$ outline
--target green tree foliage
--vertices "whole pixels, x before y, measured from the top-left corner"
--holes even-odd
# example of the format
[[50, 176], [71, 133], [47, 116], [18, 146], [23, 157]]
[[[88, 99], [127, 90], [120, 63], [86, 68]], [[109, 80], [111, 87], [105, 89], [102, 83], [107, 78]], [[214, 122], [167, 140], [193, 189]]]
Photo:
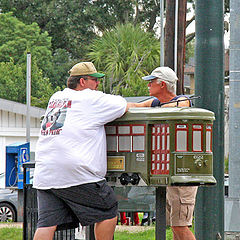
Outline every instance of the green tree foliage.
[[153, 0], [137, 0], [133, 1], [129, 0], [128, 1], [120, 0], [99, 0], [97, 1], [93, 1], [93, 4], [91, 8], [94, 17], [94, 24], [102, 31], [109, 29], [119, 24], [131, 23], [135, 25], [138, 24], [143, 24], [148, 31], [153, 31], [154, 26], [156, 22], [156, 17], [160, 15], [160, 10], [159, 12], [160, 6], [159, 1]]
[[[160, 14], [160, 1], [152, 0], [52, 0], [0, 0], [0, 12], [5, 13], [10, 12], [14, 15], [0, 14], [0, 61], [8, 61], [11, 56], [15, 63], [22, 63], [25, 61], [23, 53], [27, 50], [31, 50], [33, 56], [36, 56], [36, 63], [39, 68], [43, 70], [43, 76], [49, 78], [53, 87], [59, 86], [63, 88], [66, 82], [68, 71], [72, 65], [78, 61], [86, 60], [86, 56], [88, 52], [88, 47], [96, 38], [100, 41], [98, 36], [105, 33], [105, 31], [110, 32], [118, 24], [125, 24], [130, 23], [135, 26], [140, 25], [148, 32], [154, 32], [154, 28], [159, 27], [157, 23], [157, 18]], [[109, 86], [105, 86], [107, 91], [111, 91], [110, 86], [117, 87], [113, 80]], [[186, 41], [192, 41], [195, 34], [193, 33], [187, 37]], [[229, 0], [225, 0], [225, 10], [229, 11]], [[193, 10], [195, 0], [188, 0], [188, 2], [193, 4]], [[186, 47], [191, 49], [190, 54], [193, 48], [190, 45]], [[126, 87], [126, 75], [123, 79]], [[157, 64], [153, 64], [150, 68], [154, 68]], [[193, 18], [187, 24], [194, 20], [194, 15]], [[4, 23], [7, 18], [8, 22]], [[24, 25], [23, 22], [29, 25]]]
[[134, 24], [143, 23], [148, 31], [152, 31], [155, 23], [156, 23], [156, 16], [159, 16], [159, 1], [153, 0], [96, 0], [63, 0], [59, 1], [53, 0], [23, 0], [19, 1], [13, 0], [1, 0], [0, 5], [0, 9], [4, 12], [12, 11], [17, 18], [27, 24], [30, 24], [35, 21], [43, 31], [47, 31], [52, 38], [52, 45], [54, 53], [58, 49], [65, 49], [73, 59], [81, 59], [85, 56], [87, 47], [92, 40], [97, 37], [96, 32], [103, 32], [112, 28], [118, 23], [125, 23], [130, 22]]
[[25, 23], [30, 24], [33, 22], [37, 23], [43, 31], [47, 31], [52, 37], [52, 42], [53, 50], [59, 49], [65, 49], [70, 53], [72, 57], [77, 58], [84, 56], [86, 47], [89, 43], [91, 39], [95, 37], [93, 21], [91, 15], [89, 1], [83, 0], [63, 0], [59, 1], [53, 0], [23, 0], [19, 1], [11, 0], [1, 0], [0, 9], [1, 7], [3, 12], [13, 11], [14, 15]]
[[46, 32], [42, 33], [36, 23], [29, 25], [27, 25], [20, 21], [10, 13], [0, 14], [0, 97], [18, 102], [25, 103], [26, 95], [26, 53], [31, 51], [32, 59], [32, 105], [45, 107], [49, 97], [54, 92], [48, 78], [46, 78], [46, 74], [52, 67], [51, 58], [52, 60], [51, 43], [51, 39]]
[[52, 68], [51, 63], [52, 54], [51, 49], [51, 39], [48, 35], [47, 32], [41, 33], [39, 28], [36, 23], [30, 24], [32, 25], [27, 25], [20, 21], [10, 13], [0, 14], [0, 62], [8, 62], [12, 57], [15, 63], [22, 63], [26, 61], [24, 54], [26, 51], [30, 51], [35, 58], [37, 66], [45, 72]]
[[49, 70], [48, 75], [49, 78], [51, 83], [54, 88], [59, 87], [62, 89], [66, 86], [66, 81], [69, 76], [68, 72], [71, 67], [76, 63], [74, 62], [72, 62], [69, 58], [69, 54], [65, 49], [61, 49], [59, 48], [53, 53], [52, 60], [52, 69]]
[[[112, 28], [118, 23], [121, 24], [130, 23], [143, 25], [147, 31], [153, 31], [154, 27], [158, 27], [157, 22], [157, 18], [160, 14], [160, 1], [152, 0], [70, 0], [18, 0], [0, 0], [0, 8], [2, 12], [7, 12], [11, 11], [15, 16], [26, 24], [37, 23], [43, 32], [47, 31], [52, 38], [53, 53], [59, 48], [64, 49], [70, 54], [71, 59], [81, 59], [85, 57], [87, 47], [96, 36], [97, 31], [103, 32]], [[225, 9], [227, 13], [229, 10], [229, 0], [225, 0]], [[193, 9], [195, 9], [195, 0], [187, 0], [188, 3], [192, 3]], [[194, 35], [187, 38], [187, 42], [193, 39]], [[194, 18], [189, 21], [189, 24]]]
[[160, 58], [160, 43], [151, 33], [143, 31], [140, 26], [134, 26], [130, 23], [122, 25], [124, 24], [117, 25], [113, 30], [105, 32], [102, 37], [97, 38], [89, 47], [89, 58], [94, 62], [98, 69], [107, 74], [101, 86], [104, 92], [118, 94], [125, 96], [135, 96], [148, 95], [146, 82], [145, 82], [140, 78], [152, 71], [153, 67], [159, 66]]
[[[9, 62], [0, 62], [0, 98], [2, 98], [18, 102], [25, 103], [26, 101], [26, 63], [19, 63], [15, 64], [12, 58]], [[33, 60], [32, 69], [31, 85], [32, 101], [32, 105], [40, 107], [46, 107], [49, 97], [53, 94], [53, 90], [49, 81], [49, 79], [43, 77], [42, 71], [38, 67]]]
[[193, 57], [194, 57], [195, 45], [195, 39], [192, 40], [194, 41], [189, 42], [186, 46], [186, 52], [185, 63], [188, 63], [190, 58]]

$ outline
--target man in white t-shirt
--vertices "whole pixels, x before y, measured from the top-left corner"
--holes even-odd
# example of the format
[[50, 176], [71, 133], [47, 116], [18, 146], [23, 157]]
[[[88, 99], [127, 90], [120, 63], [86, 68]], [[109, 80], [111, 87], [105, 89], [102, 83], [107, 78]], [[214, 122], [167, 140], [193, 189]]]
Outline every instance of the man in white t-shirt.
[[117, 201], [112, 189], [107, 185], [104, 177], [107, 169], [106, 152], [106, 139], [104, 125], [123, 115], [134, 103], [127, 103], [125, 99], [119, 96], [105, 94], [97, 90], [99, 83], [99, 79], [105, 75], [98, 72], [91, 62], [82, 62], [73, 66], [69, 72], [70, 76], [67, 82], [67, 87], [62, 91], [57, 92], [50, 98], [46, 112], [42, 124], [39, 138], [36, 149], [36, 163], [34, 175], [33, 187], [37, 189], [38, 199], [38, 223], [35, 235], [33, 240], [52, 240], [56, 229], [61, 229], [78, 227], [79, 221], [82, 226], [95, 224], [95, 235], [97, 240], [112, 240], [117, 220]]

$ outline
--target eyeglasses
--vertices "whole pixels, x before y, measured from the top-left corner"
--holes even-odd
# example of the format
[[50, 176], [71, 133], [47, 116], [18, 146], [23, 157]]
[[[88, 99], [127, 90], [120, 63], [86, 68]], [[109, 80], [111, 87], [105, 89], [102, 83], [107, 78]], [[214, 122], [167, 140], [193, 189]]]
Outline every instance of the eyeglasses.
[[157, 83], [158, 82], [158, 78], [156, 78], [149, 81], [150, 84]]

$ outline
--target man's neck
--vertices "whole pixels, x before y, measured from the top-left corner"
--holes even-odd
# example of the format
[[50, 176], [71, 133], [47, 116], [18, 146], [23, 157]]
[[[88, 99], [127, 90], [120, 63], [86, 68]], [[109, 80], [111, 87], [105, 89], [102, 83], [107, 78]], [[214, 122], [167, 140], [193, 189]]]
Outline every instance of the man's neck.
[[176, 98], [176, 94], [168, 92], [165, 92], [165, 93], [154, 97], [157, 97], [160, 101], [162, 103], [171, 101], [175, 96]]

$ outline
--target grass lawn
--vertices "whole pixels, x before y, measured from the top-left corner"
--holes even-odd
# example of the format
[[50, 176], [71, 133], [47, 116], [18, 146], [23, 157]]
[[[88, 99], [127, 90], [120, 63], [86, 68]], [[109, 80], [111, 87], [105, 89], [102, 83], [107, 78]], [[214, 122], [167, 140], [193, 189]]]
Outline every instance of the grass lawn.
[[[135, 232], [137, 231], [132, 232], [126, 231], [115, 231], [114, 238], [114, 240], [155, 240], [155, 228], [153, 227], [149, 229], [147, 226], [145, 231]], [[2, 227], [4, 228], [0, 228], [0, 239], [3, 240], [22, 240], [22, 228], [10, 227]], [[170, 228], [168, 228], [166, 232], [166, 240], [172, 240], [172, 232]]]
[[[127, 231], [116, 231], [114, 236], [114, 240], [154, 240], [155, 238], [155, 230], [154, 228], [144, 231], [131, 233]], [[0, 239], [3, 240], [22, 240], [22, 230], [21, 228], [7, 227], [3, 227], [5, 228], [0, 228]], [[168, 229], [167, 232], [167, 240], [172, 240], [172, 234], [170, 229]]]
[[3, 240], [22, 240], [22, 228], [6, 227], [2, 228], [0, 228], [0, 239]]
[[[140, 232], [135, 232], [131, 233], [127, 231], [122, 232], [118, 231], [115, 232], [114, 236], [114, 240], [155, 240], [155, 228], [153, 228], [148, 230]], [[167, 229], [166, 234], [166, 240], [173, 240], [172, 233], [171, 229]]]

